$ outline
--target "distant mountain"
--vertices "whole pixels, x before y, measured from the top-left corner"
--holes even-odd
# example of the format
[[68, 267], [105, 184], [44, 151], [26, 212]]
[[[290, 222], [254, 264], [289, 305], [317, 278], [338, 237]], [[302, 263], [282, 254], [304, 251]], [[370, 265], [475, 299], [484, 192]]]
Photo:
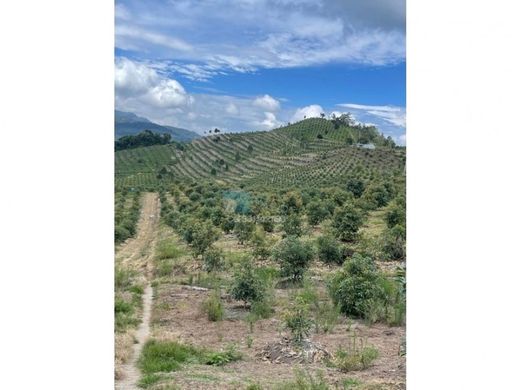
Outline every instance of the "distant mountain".
[[171, 135], [173, 140], [181, 142], [189, 142], [200, 137], [200, 135], [192, 131], [186, 129], [169, 126], [165, 126], [154, 123], [147, 119], [136, 115], [134, 113], [115, 110], [115, 135], [116, 139], [126, 135], [135, 135], [145, 130], [150, 130], [157, 133], [167, 133]]

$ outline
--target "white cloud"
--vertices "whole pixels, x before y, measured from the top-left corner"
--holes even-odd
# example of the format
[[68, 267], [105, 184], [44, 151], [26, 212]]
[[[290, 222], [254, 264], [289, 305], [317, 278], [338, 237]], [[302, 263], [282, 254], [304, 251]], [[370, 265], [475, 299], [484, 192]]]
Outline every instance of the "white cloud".
[[406, 127], [406, 112], [403, 107], [387, 106], [367, 105], [363, 105], [351, 103], [337, 104], [339, 106], [352, 109], [365, 114], [366, 115], [376, 117], [388, 122], [396, 126], [401, 127]]
[[405, 57], [405, 9], [404, 0], [369, 0], [348, 2], [337, 0], [312, 0], [307, 1], [277, 0], [233, 1], [217, 0], [200, 2], [193, 0], [143, 3], [139, 0], [127, 0], [122, 7], [119, 2], [116, 6], [116, 47], [127, 50], [133, 50], [148, 57], [174, 60], [170, 68], [196, 80], [205, 80], [226, 71], [248, 72], [263, 68], [281, 68], [324, 64], [336, 62], [378, 65], [383, 65], [401, 62]]
[[283, 123], [279, 121], [278, 121], [275, 114], [271, 112], [264, 112], [265, 118], [261, 123], [262, 126], [267, 130], [274, 129], [272, 128], [278, 127]]
[[320, 117], [321, 113], [324, 113], [323, 108], [319, 105], [309, 105], [309, 106], [298, 108], [293, 115], [291, 119], [292, 122], [295, 122], [303, 120], [304, 118], [319, 117]]
[[115, 88], [116, 106], [122, 109], [128, 109], [141, 106], [143, 111], [149, 108], [171, 109], [193, 104], [193, 97], [189, 95], [178, 81], [161, 76], [152, 68], [143, 64], [134, 62], [125, 58], [120, 58], [116, 60], [115, 69]]
[[229, 114], [232, 115], [236, 115], [240, 112], [239, 111], [236, 105], [232, 103], [229, 103], [226, 107], [225, 111]]
[[275, 111], [279, 110], [280, 106], [280, 105], [279, 101], [270, 96], [266, 94], [266, 95], [256, 98], [253, 103], [256, 106], [264, 109], [268, 111]]

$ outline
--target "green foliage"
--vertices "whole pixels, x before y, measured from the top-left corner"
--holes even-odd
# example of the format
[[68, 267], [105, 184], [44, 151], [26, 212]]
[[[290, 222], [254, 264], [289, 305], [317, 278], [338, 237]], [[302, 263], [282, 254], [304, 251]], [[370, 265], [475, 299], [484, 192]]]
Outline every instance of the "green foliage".
[[238, 269], [235, 272], [232, 284], [230, 290], [230, 294], [234, 299], [243, 301], [245, 304], [260, 301], [262, 301], [265, 295], [265, 287], [260, 276], [258, 274], [251, 263], [250, 259], [245, 259], [240, 265]]
[[221, 366], [231, 362], [240, 360], [242, 358], [242, 354], [236, 351], [236, 347], [233, 345], [229, 345], [224, 351], [218, 352], [211, 352], [207, 354], [205, 360], [205, 364], [210, 365]]
[[225, 262], [224, 255], [222, 250], [218, 248], [211, 247], [205, 251], [202, 255], [202, 260], [204, 265], [204, 269], [209, 272], [221, 270]]
[[217, 352], [200, 349], [190, 345], [186, 345], [173, 341], [161, 341], [152, 339], [145, 343], [138, 361], [138, 366], [144, 374], [151, 374], [161, 372], [169, 372], [178, 370], [182, 364], [196, 364], [221, 365], [241, 359], [241, 355], [237, 352], [233, 346], [228, 347], [225, 351]]
[[264, 230], [261, 228], [257, 228], [252, 235], [250, 241], [253, 247], [253, 255], [255, 258], [264, 259], [268, 257], [270, 253], [266, 236]]
[[403, 281], [395, 277], [388, 277], [379, 271], [370, 257], [365, 257], [357, 253], [349, 260], [345, 261], [343, 268], [332, 277], [329, 283], [329, 293], [334, 302], [344, 314], [364, 318], [369, 323], [383, 320], [392, 325], [400, 325], [404, 322], [406, 306], [404, 299]]
[[194, 251], [195, 255], [200, 255], [204, 253], [219, 237], [219, 232], [214, 228], [212, 224], [207, 223], [203, 222], [197, 222], [190, 226], [187, 226], [185, 231], [190, 234], [184, 236], [189, 237], [189, 241], [185, 240], [190, 244]]
[[280, 262], [281, 266], [281, 277], [288, 277], [294, 281], [301, 281], [305, 271], [308, 267], [313, 257], [313, 250], [311, 244], [306, 242], [302, 242], [295, 237], [291, 236], [284, 239], [274, 248], [273, 255], [274, 259]]
[[224, 314], [224, 307], [221, 298], [219, 290], [214, 290], [211, 294], [206, 301], [204, 301], [202, 308], [206, 314], [209, 321], [214, 321], [214, 322], [223, 320]]
[[295, 370], [295, 379], [292, 381], [286, 382], [275, 387], [276, 390], [329, 390], [330, 388], [326, 381], [325, 381], [323, 373], [320, 371], [318, 371], [315, 377], [310, 372], [306, 372], [302, 370]]
[[291, 214], [287, 217], [286, 217], [283, 223], [283, 229], [285, 232], [285, 236], [294, 236], [298, 237], [302, 235], [302, 224], [301, 219], [298, 214]]
[[324, 220], [330, 215], [328, 209], [320, 202], [311, 202], [307, 207], [307, 216], [309, 225], [314, 226], [318, 225], [320, 223]]
[[406, 229], [400, 225], [396, 225], [391, 228], [387, 229], [383, 234], [383, 243], [382, 248], [383, 252], [388, 260], [403, 260], [406, 256]]
[[344, 314], [360, 317], [364, 316], [367, 304], [370, 300], [383, 298], [383, 292], [378, 281], [380, 276], [372, 259], [358, 254], [356, 254], [349, 260], [345, 261], [343, 268], [334, 275], [329, 285], [330, 294], [333, 300]]
[[162, 145], [167, 144], [171, 142], [171, 135], [166, 133], [162, 134], [153, 133], [153, 132], [149, 130], [145, 130], [136, 135], [130, 135], [124, 136], [115, 141], [115, 150], [118, 151], [118, 150], [131, 149], [139, 147], [155, 145]]
[[252, 236], [255, 229], [255, 224], [252, 222], [245, 220], [240, 220], [235, 222], [234, 229], [234, 233], [235, 233], [240, 244], [242, 244], [246, 241], [250, 240]]
[[346, 186], [346, 190], [350, 192], [357, 198], [361, 197], [365, 189], [365, 186], [363, 181], [357, 178], [350, 178], [347, 182]]
[[367, 345], [367, 340], [359, 339], [354, 335], [346, 349], [340, 347], [334, 355], [332, 362], [333, 365], [343, 372], [347, 372], [367, 369], [379, 355], [378, 351], [375, 347]]
[[174, 242], [170, 241], [162, 241], [157, 245], [156, 252], [156, 259], [160, 260], [167, 259], [174, 259], [179, 257], [182, 253], [182, 251], [178, 248]]
[[312, 321], [309, 317], [308, 307], [306, 303], [301, 298], [296, 300], [295, 304], [291, 308], [285, 315], [285, 323], [286, 327], [290, 330], [293, 343], [300, 344], [305, 338], [309, 336], [312, 325]]
[[300, 193], [295, 191], [290, 191], [285, 194], [282, 206], [282, 213], [287, 215], [293, 213], [298, 213], [303, 205], [303, 201]]
[[333, 217], [332, 226], [335, 236], [339, 239], [343, 241], [350, 242], [354, 241], [357, 237], [358, 231], [362, 224], [363, 220], [361, 213], [353, 206], [348, 204], [342, 208], [336, 210]]
[[397, 225], [405, 226], [406, 222], [406, 212], [404, 204], [404, 199], [398, 202], [394, 202], [387, 212], [385, 216], [385, 220], [389, 228], [392, 228]]
[[317, 238], [318, 258], [325, 263], [342, 264], [344, 259], [341, 246], [332, 236], [328, 235], [322, 235]]

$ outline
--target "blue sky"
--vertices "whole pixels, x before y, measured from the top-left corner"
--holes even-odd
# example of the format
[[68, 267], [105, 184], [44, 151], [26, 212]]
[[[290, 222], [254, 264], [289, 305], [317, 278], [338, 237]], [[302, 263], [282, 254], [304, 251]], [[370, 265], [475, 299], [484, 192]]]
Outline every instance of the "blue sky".
[[266, 130], [307, 117], [350, 111], [359, 122], [374, 124], [385, 134], [390, 135], [400, 143], [405, 143], [406, 112], [405, 9], [404, 0], [237, 0], [194, 0], [148, 1], [126, 0], [116, 2], [116, 43], [115, 54], [116, 108], [146, 117], [158, 123], [182, 127], [201, 132], [216, 127], [226, 131]]

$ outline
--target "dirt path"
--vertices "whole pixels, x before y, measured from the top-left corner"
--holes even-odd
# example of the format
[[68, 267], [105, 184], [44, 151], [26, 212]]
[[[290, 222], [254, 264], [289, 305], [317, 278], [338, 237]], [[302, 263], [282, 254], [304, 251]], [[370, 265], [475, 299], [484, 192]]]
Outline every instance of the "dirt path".
[[157, 194], [153, 193], [145, 193], [143, 199], [143, 203], [136, 237], [123, 244], [116, 252], [116, 263], [138, 270], [142, 272], [143, 280], [146, 280], [146, 285], [143, 296], [143, 304], [142, 321], [134, 335], [135, 342], [133, 345], [132, 355], [128, 362], [121, 367], [122, 377], [120, 380], [116, 380], [115, 387], [116, 390], [134, 390], [138, 389], [136, 384], [140, 377], [140, 373], [136, 365], [138, 359], [143, 346], [150, 333], [150, 322], [153, 294], [153, 290], [151, 286], [149, 277], [152, 270], [152, 262], [157, 236], [160, 213], [160, 203]]

